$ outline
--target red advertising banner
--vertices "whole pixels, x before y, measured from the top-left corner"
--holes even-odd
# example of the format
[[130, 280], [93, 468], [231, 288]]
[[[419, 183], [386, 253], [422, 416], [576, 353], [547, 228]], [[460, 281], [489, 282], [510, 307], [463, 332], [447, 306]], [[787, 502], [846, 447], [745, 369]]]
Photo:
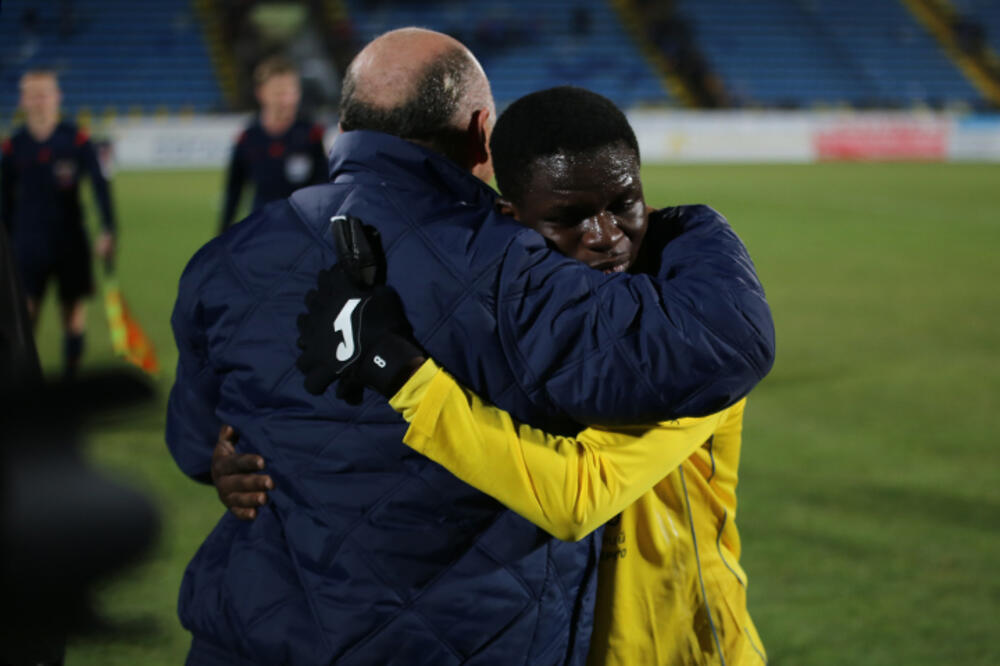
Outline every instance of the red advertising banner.
[[947, 123], [895, 120], [881, 122], [849, 123], [819, 128], [814, 135], [814, 145], [817, 157], [821, 160], [919, 160], [935, 161], [944, 160], [948, 154], [949, 129]]

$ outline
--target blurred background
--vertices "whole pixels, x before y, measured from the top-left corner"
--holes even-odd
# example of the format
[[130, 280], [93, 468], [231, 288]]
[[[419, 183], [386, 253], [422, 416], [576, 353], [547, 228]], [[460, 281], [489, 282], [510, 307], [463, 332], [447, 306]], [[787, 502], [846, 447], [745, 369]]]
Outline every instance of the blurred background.
[[[216, 233], [232, 143], [256, 110], [252, 72], [269, 55], [287, 55], [301, 70], [303, 110], [326, 127], [327, 148], [335, 140], [340, 77], [351, 58], [372, 36], [414, 24], [450, 33], [468, 45], [484, 65], [500, 109], [524, 93], [568, 82], [605, 94], [629, 112], [641, 144], [647, 200], [653, 206], [706, 202], [725, 214], [749, 247], [768, 292], [778, 333], [778, 364], [748, 401], [739, 514], [752, 612], [773, 664], [1000, 664], [995, 628], [1000, 612], [1000, 461], [994, 441], [1000, 385], [1000, 213], [1000, 0], [511, 0], [507, 1], [323, 0], [292, 2], [242, 0], [4, 0], [0, 6], [0, 135], [20, 125], [18, 81], [25, 70], [45, 67], [59, 73], [64, 114], [99, 139], [119, 221], [118, 283], [160, 356], [153, 400], [107, 408], [86, 423], [82, 446], [90, 463], [150, 496], [161, 515], [160, 537], [150, 559], [92, 588], [97, 619], [69, 642], [66, 664], [182, 664], [189, 638], [175, 618], [176, 599], [184, 566], [223, 512], [213, 489], [195, 484], [176, 470], [163, 441], [164, 409], [177, 357], [168, 323], [178, 278], [190, 256]], [[108, 325], [92, 304], [83, 377], [124, 365], [113, 353]], [[45, 373], [59, 374], [61, 337], [55, 298], [48, 294], [36, 338]], [[97, 230], [97, 216], [90, 202], [88, 225]]]

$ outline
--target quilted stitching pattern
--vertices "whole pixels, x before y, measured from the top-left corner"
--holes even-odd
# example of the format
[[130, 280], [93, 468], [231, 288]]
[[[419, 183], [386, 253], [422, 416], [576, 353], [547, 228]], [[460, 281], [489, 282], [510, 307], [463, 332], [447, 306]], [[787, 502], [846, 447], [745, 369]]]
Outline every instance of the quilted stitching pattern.
[[328, 227], [333, 214], [351, 213], [379, 227], [389, 257], [388, 282], [399, 291], [417, 337], [459, 380], [526, 422], [557, 432], [577, 429], [570, 417], [589, 422], [651, 422], [682, 413], [712, 412], [745, 395], [773, 363], [773, 325], [750, 259], [722, 217], [704, 206], [671, 209], [662, 229], [675, 230], [676, 241], [660, 243], [664, 268], [655, 275], [606, 277], [548, 251], [541, 238], [490, 212], [493, 200], [489, 190], [445, 160], [396, 138], [354, 131], [339, 138], [332, 157], [334, 183], [302, 191], [241, 223], [198, 253], [184, 273], [173, 322], [180, 352], [177, 383], [171, 395], [167, 439], [180, 467], [197, 478], [206, 473], [219, 418], [241, 431], [241, 447], [263, 453], [278, 488], [256, 522], [242, 525], [226, 515], [189, 566], [181, 596], [181, 619], [203, 644], [269, 664], [378, 663], [550, 664], [583, 662], [591, 628], [599, 534], [577, 544], [558, 542], [401, 444], [405, 424], [383, 401], [370, 394], [361, 408], [350, 408], [332, 395], [307, 395], [294, 368], [295, 319], [319, 269], [335, 262]]
[[[185, 624], [215, 644], [228, 645], [249, 657], [276, 659], [281, 663], [393, 663], [405, 651], [404, 663], [525, 663], [555, 643], [549, 661], [561, 664], [570, 654], [567, 625], [576, 599], [560, 586], [555, 573], [561, 566], [582, 570], [586, 558], [567, 557], [553, 563], [544, 533], [402, 445], [402, 419], [372, 394], [360, 409], [349, 409], [329, 393], [318, 399], [304, 393], [294, 362], [295, 318], [318, 270], [334, 260], [325, 226], [348, 192], [359, 217], [378, 223], [386, 242], [390, 276], [423, 276], [424, 286], [397, 284], [409, 309], [427, 311], [412, 318], [419, 337], [441, 357], [488, 368], [497, 395], [524, 401], [502, 358], [478, 357], [472, 342], [496, 328], [487, 294], [504, 247], [493, 242], [468, 254], [474, 267], [456, 264], [450, 256], [464, 257], [462, 244], [479, 242], [465, 205], [456, 210], [465, 217], [430, 227], [414, 227], [383, 194], [384, 186], [342, 188], [335, 185], [275, 205], [241, 224], [209, 250], [203, 264], [213, 266], [199, 286], [199, 298], [211, 311], [209, 354], [221, 371], [219, 415], [242, 431], [241, 444], [264, 455], [278, 488], [265, 512], [274, 519], [215, 532], [189, 567], [195, 571], [227, 549], [232, 565], [254, 569], [255, 592], [244, 591], [246, 573], [231, 572], [227, 580], [202, 581], [184, 610]], [[196, 617], [205, 594], [221, 596], [244, 624], [240, 638], [215, 634], [211, 617]], [[307, 648], [281, 636], [291, 622], [303, 624], [296, 631]], [[253, 543], [231, 536], [247, 529], [259, 532]]]

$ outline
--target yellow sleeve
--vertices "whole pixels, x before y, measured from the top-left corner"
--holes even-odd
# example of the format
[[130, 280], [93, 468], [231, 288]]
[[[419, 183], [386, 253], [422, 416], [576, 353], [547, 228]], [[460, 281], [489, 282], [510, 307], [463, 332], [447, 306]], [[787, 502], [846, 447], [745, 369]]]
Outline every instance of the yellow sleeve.
[[713, 448], [720, 453], [716, 457], [716, 473], [713, 477], [713, 488], [722, 505], [729, 513], [730, 518], [735, 520], [737, 507], [736, 489], [738, 482], [738, 473], [742, 444], [743, 419], [746, 402], [746, 397], [728, 409], [726, 417], [713, 435]]
[[431, 360], [427, 361], [389, 402], [410, 424], [403, 443], [445, 467], [459, 478], [496, 499], [560, 540], [579, 540], [623, 510], [664, 477], [702, 445], [719, 425], [725, 412], [701, 418], [688, 418], [646, 426], [636, 426], [612, 430], [590, 427], [573, 437], [558, 437], [516, 422], [507, 412], [486, 403], [458, 383]]

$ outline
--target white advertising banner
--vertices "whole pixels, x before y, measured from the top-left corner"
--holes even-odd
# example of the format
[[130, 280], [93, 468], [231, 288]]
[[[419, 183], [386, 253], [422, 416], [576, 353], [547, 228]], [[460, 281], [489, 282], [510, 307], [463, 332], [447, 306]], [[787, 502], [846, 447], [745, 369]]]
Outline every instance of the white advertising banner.
[[629, 114], [646, 162], [806, 162], [829, 161], [981, 161], [1000, 162], [1000, 115], [963, 115], [927, 112], [856, 112], [852, 111], [818, 112], [792, 111], [788, 112], [718, 111], [713, 112], [637, 111]]
[[[646, 163], [717, 163], [728, 162], [765, 163], [770, 162], [805, 163], [824, 161], [979, 161], [1000, 162], [1000, 116], [910, 112], [653, 111], [640, 109], [627, 114], [634, 128]], [[250, 117], [245, 114], [174, 119], [119, 120], [98, 130], [113, 143], [115, 166], [120, 169], [188, 168], [222, 168], [227, 162], [234, 141]], [[329, 149], [337, 133], [335, 123], [329, 123], [326, 144]]]
[[648, 163], [669, 162], [808, 162], [814, 159], [811, 141], [815, 123], [809, 114], [728, 111], [706, 112], [672, 112], [636, 111], [628, 114], [639, 141], [643, 161]]
[[118, 121], [107, 126], [102, 133], [112, 141], [115, 168], [122, 169], [220, 168], [227, 164], [234, 142], [249, 118], [244, 115], [228, 115], [224, 116], [202, 116], [189, 119], [147, 119]]
[[[199, 116], [188, 118], [119, 120], [100, 127], [95, 134], [112, 141], [114, 167], [121, 170], [222, 168], [228, 164], [234, 143], [252, 117], [246, 114]], [[337, 132], [335, 124], [328, 128], [324, 142], [328, 149]]]
[[948, 156], [951, 161], [985, 161], [996, 162], [1000, 161], [1000, 115], [976, 115], [963, 117], [955, 121], [955, 128], [948, 149]]

